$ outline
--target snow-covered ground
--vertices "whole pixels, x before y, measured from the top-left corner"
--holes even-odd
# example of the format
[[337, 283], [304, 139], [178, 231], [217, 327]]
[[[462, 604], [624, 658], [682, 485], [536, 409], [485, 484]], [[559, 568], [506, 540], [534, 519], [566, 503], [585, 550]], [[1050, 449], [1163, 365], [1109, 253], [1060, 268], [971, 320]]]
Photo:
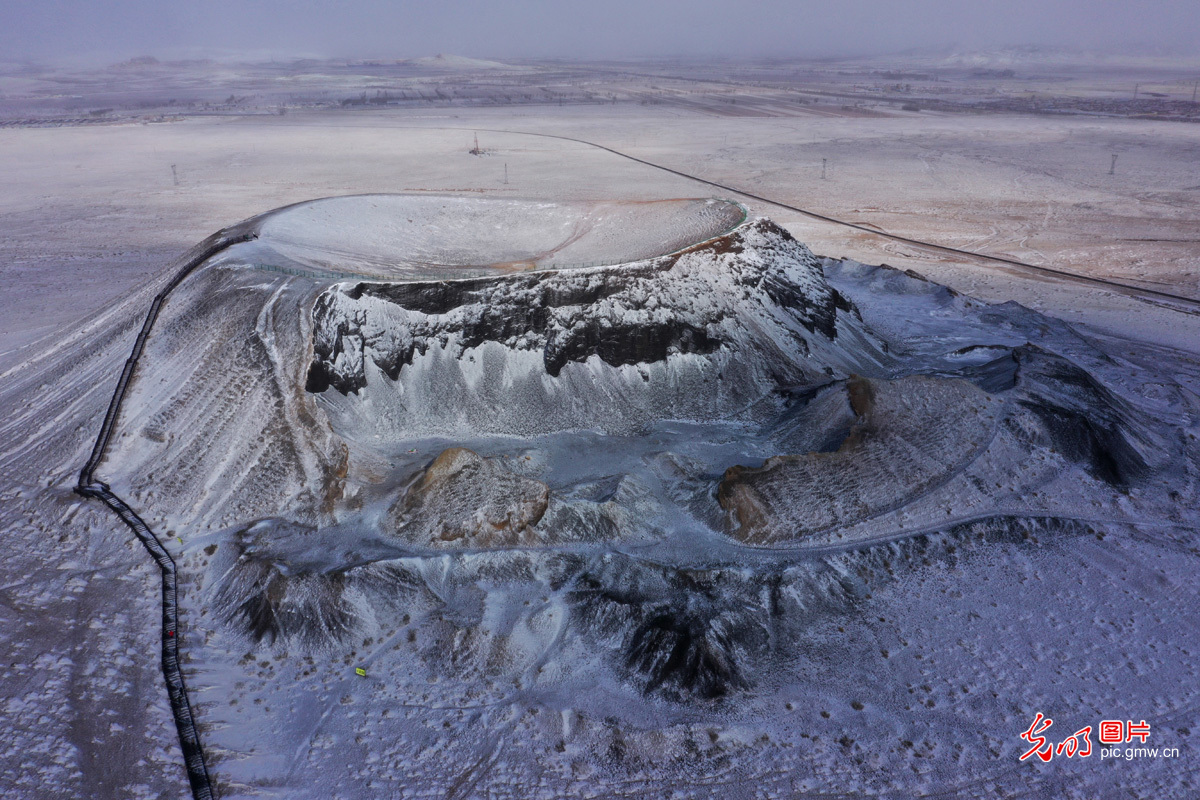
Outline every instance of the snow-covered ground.
[[[488, 128], [576, 136], [806, 208], [900, 233], [1095, 275], [1195, 292], [1197, 263], [1192, 222], [1200, 201], [1196, 126], [1132, 120], [930, 115], [886, 118], [711, 118], [646, 107], [522, 109], [489, 109], [419, 112], [292, 113], [285, 117], [194, 119], [171, 124], [4, 130], [7, 189], [0, 201], [6, 235], [0, 246], [6, 268], [36, 290], [34, 301], [7, 295], [2, 316], [5, 342], [23, 343], [114, 297], [215, 229], [274, 207], [331, 195], [414, 190], [570, 202], [694, 197], [712, 190], [572, 142], [488, 132]], [[939, 257], [748, 201], [751, 212], [768, 214], [821, 254], [911, 267], [941, 282], [990, 300], [1012, 299], [1066, 318], [1178, 346], [1197, 340], [1189, 320], [1160, 315], [1144, 303], [1100, 293], [1093, 288], [1047, 283], [990, 266]], [[65, 268], [82, 295], [68, 304], [50, 287]], [[469, 156], [477, 128], [491, 156]], [[1115, 175], [1106, 174], [1112, 152], [1121, 154]], [[828, 160], [827, 179], [821, 180], [821, 158]]]
[[[256, 257], [260, 262], [314, 267], [394, 277], [467, 277], [497, 270], [559, 269], [622, 263], [663, 255], [727, 232], [745, 219], [744, 209], [733, 202], [705, 199], [594, 203], [588, 204], [429, 195], [366, 195], [326, 199], [289, 208], [264, 222], [256, 246], [271, 250]], [[247, 260], [254, 257], [239, 251], [233, 258]]]
[[[1002, 796], [1188, 796], [1195, 793], [1196, 511], [1197, 316], [1135, 299], [927, 256], [751, 203], [822, 254], [915, 269], [988, 302], [1015, 300], [1052, 316], [961, 297], [898, 272], [826, 262], [828, 281], [862, 313], [863, 341], [887, 341], [888, 358], [834, 364], [833, 386], [794, 398], [796, 416], [764, 429], [758, 412], [708, 420], [677, 403], [632, 431], [403, 432], [390, 439], [357, 423], [382, 396], [307, 392], [307, 351], [317, 299], [342, 288], [225, 262], [193, 275], [152, 338], [113, 457], [101, 469], [182, 557], [189, 678], [213, 768], [227, 797], [496, 796], [798, 796], [834, 792], [900, 797], [926, 793]], [[489, 128], [574, 135], [781, 200], [906, 234], [1195, 294], [1196, 246], [1186, 243], [1197, 206], [1194, 126], [1014, 118], [696, 119], [652, 108], [337, 115], [321, 113], [150, 126], [3, 130], [2, 255], [8, 290], [0, 300], [4, 565], [0, 781], [14, 797], [173, 797], [187, 791], [157, 662], [158, 579], [137, 541], [107, 512], [70, 494], [144, 310], [175, 256], [216, 228], [274, 207], [324, 196], [405, 190], [594, 209], [710, 194], [688, 181], [572, 142], [489, 132]], [[728, 467], [811, 450], [838, 450], [850, 423], [837, 387], [855, 370], [874, 380], [878, 420], [937, 417], [908, 391], [908, 373], [973, 382], [944, 400], [975, 447], [955, 454], [951, 475], [930, 471], [945, 445], [918, 424], [883, 441], [911, 449], [911, 494], [881, 498], [871, 479], [791, 541], [737, 541], [717, 495]], [[549, 539], [514, 549], [473, 548], [403, 539], [379, 526], [433, 509], [470, 486], [431, 477], [423, 504], [390, 510], [404, 484], [449, 446], [466, 446], [487, 460], [468, 467], [536, 506], [544, 484]], [[1152, 723], [1150, 746], [1180, 748], [1178, 759], [1016, 761], [1037, 711], [1055, 718], [1052, 740], [1111, 717]], [[298, 602], [340, 591], [346, 607], [325, 626], [256, 641], [229, 610], [250, 579]], [[656, 669], [673, 642], [692, 641], [702, 681], [691, 683]], [[1101, 444], [1146, 466], [1127, 480], [1090, 457]], [[1072, 401], [1097, 425], [1092, 438], [1054, 440], [1050, 432], [1071, 422]], [[1104, 389], [1078, 399], [1057, 357], [1084, 371]], [[1003, 387], [1005, 353], [1037, 381]], [[650, 236], [612, 260], [657, 255]], [[865, 445], [872, 476], [887, 476], [887, 459]], [[1105, 175], [1113, 146], [1130, 171]], [[329, 607], [297, 605], [291, 625]], [[1020, 410], [1053, 400], [1058, 418]], [[476, 128], [490, 156], [467, 155]], [[974, 391], [994, 397], [1002, 412], [979, 406]], [[434, 355], [399, 369], [432, 370]], [[600, 246], [579, 261], [610, 261]], [[704, 354], [674, 352], [675, 365]]]

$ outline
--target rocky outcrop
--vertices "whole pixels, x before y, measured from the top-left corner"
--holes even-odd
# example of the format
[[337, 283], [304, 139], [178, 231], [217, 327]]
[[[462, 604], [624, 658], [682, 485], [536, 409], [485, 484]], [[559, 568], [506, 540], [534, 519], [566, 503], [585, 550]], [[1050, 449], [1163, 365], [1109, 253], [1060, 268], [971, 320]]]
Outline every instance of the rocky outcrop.
[[1039, 431], [1032, 435], [1031, 446], [1057, 451], [1080, 465], [1094, 478], [1117, 486], [1127, 486], [1144, 479], [1166, 463], [1175, 448], [1168, 438], [1157, 431], [1151, 420], [1077, 364], [1033, 345], [1027, 345], [1013, 350], [1013, 357], [1018, 365], [1017, 384], [1021, 406], [1037, 418], [1039, 425], [1027, 427]]
[[389, 511], [389, 522], [398, 535], [415, 544], [438, 547], [498, 547], [535, 543], [538, 537], [533, 528], [546, 513], [550, 491], [545, 483], [517, 475], [495, 459], [486, 459], [467, 449], [458, 447], [445, 450], [426, 468], [413, 486]]
[[279, 519], [258, 520], [236, 532], [217, 558], [218, 568], [212, 595], [213, 605], [219, 615], [254, 642], [290, 641], [313, 650], [342, 639], [352, 632], [361, 621], [353, 591], [347, 597], [345, 569], [319, 569], [313, 565], [298, 566], [287, 563], [287, 558], [272, 549], [277, 538], [286, 541], [291, 537], [306, 539], [314, 535], [314, 528]]
[[[313, 358], [306, 381], [309, 392], [372, 398], [376, 413], [385, 408], [393, 422], [436, 430], [464, 429], [514, 433], [575, 427], [621, 427], [663, 417], [710, 418], [750, 406], [782, 387], [809, 384], [854, 371], [872, 370], [884, 356], [876, 340], [864, 329], [853, 305], [825, 282], [819, 263], [812, 253], [775, 224], [761, 219], [730, 234], [669, 257], [619, 266], [434, 283], [340, 285], [321, 294], [313, 308]], [[337, 408], [350, 408], [354, 402], [328, 398]]]
[[[839, 536], [856, 525], [861, 535], [883, 515], [902, 510], [910, 523], [923, 518], [926, 524], [946, 516], [1010, 503], [1062, 505], [1092, 491], [1098, 496], [1142, 485], [1182, 455], [1177, 442], [1160, 432], [1146, 414], [1073, 361], [1027, 343], [979, 369], [962, 369], [962, 378], [915, 375], [892, 381], [854, 378], [839, 388], [857, 419], [836, 451], [781, 455], [767, 459], [761, 467], [734, 466], [726, 470], [717, 492], [730, 535], [747, 544], [773, 544], [826, 533]], [[996, 364], [1005, 365], [1005, 380], [997, 382]], [[976, 384], [1001, 387], [990, 394]]]
[[761, 544], [794, 538], [854, 522], [902, 505], [952, 475], [986, 444], [1003, 404], [965, 380], [912, 376], [896, 381], [850, 380], [845, 387], [846, 400], [859, 420], [836, 452], [778, 456], [767, 460], [761, 468], [734, 466], [727, 470], [718, 489], [718, 500], [725, 511], [731, 535], [746, 543]]

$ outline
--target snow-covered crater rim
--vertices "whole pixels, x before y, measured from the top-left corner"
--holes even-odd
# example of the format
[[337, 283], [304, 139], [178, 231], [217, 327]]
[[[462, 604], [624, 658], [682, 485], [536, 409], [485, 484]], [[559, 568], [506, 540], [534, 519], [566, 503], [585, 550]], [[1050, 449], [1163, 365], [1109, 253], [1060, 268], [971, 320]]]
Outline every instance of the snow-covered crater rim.
[[375, 194], [316, 199], [268, 212], [253, 220], [258, 236], [253, 260], [290, 268], [305, 265], [387, 279], [449, 279], [534, 270], [556, 270], [604, 265], [613, 266], [668, 256], [731, 233], [747, 223], [747, 208], [733, 201], [713, 198], [678, 198], [644, 201], [552, 201], [429, 194]]

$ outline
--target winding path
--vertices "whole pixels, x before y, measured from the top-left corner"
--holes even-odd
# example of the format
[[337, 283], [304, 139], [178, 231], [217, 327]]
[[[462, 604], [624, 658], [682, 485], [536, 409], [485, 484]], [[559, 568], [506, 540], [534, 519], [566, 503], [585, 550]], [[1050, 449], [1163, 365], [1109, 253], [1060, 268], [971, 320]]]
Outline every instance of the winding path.
[[184, 255], [185, 262], [170, 282], [153, 300], [120, 377], [89, 460], [81, 470], [75, 492], [82, 496], [101, 500], [131, 528], [160, 569], [162, 581], [161, 665], [194, 800], [213, 800], [216, 796], [206, 762], [179, 661], [179, 618], [177, 602], [177, 568], [174, 560], [157, 536], [132, 508], [111, 490], [108, 484], [96, 478], [95, 472], [106, 454], [129, 383], [144, 349], [146, 340], [167, 297], [198, 266], [229, 246], [255, 238], [252, 221], [215, 233]]

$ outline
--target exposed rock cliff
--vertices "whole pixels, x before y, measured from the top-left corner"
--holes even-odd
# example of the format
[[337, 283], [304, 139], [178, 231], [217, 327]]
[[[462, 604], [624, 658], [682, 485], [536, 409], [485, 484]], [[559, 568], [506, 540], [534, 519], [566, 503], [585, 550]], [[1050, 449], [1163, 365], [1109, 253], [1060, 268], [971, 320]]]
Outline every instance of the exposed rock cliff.
[[[372, 405], [372, 418], [394, 429], [448, 432], [461, 430], [520, 433], [579, 427], [624, 430], [661, 418], [710, 418], [742, 412], [784, 387], [811, 384], [855, 371], [876, 369], [884, 354], [876, 339], [864, 329], [853, 305], [826, 283], [816, 257], [784, 230], [764, 219], [670, 257], [619, 266], [434, 283], [339, 285], [321, 294], [314, 307], [314, 352], [307, 383], [309, 391], [353, 395]], [[352, 411], [356, 403], [328, 397], [332, 405]]]

